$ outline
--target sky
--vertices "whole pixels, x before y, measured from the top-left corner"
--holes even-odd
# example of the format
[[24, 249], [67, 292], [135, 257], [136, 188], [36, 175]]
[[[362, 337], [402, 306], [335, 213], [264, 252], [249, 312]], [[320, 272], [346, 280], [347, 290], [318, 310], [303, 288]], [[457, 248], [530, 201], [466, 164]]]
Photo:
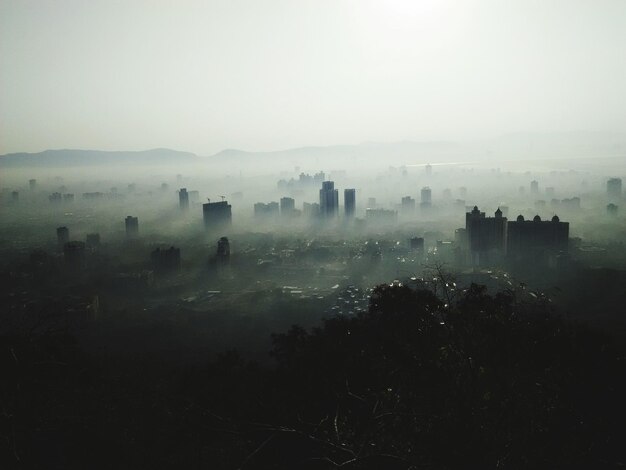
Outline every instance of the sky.
[[179, 1], [135, 0], [0, 0], [0, 154], [54, 148], [82, 148], [112, 150], [138, 150], [163, 147], [209, 155], [226, 148], [262, 151], [304, 146], [376, 142], [486, 139], [509, 133], [582, 131], [626, 132], [626, 0], [269, 0]]

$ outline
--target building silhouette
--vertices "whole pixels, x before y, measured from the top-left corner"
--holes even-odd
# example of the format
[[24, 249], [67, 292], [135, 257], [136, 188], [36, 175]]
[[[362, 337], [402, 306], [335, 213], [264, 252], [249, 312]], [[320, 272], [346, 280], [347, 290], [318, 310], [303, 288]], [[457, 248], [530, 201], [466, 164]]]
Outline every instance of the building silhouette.
[[530, 182], [530, 190], [531, 194], [535, 195], [539, 193], [539, 185], [538, 181], [534, 180]]
[[258, 219], [267, 218], [278, 216], [279, 212], [279, 206], [278, 202], [274, 202], [266, 203], [259, 202], [254, 204], [254, 214], [255, 218], [260, 218]]
[[182, 211], [187, 211], [189, 208], [189, 195], [186, 188], [181, 188], [178, 193], [179, 197], [179, 206]]
[[409, 241], [409, 246], [411, 251], [419, 251], [423, 252], [424, 250], [424, 238], [422, 237], [411, 237]]
[[90, 248], [96, 248], [100, 246], [100, 234], [98, 233], [91, 233], [86, 235], [86, 246]]
[[480, 211], [476, 205], [471, 212], [466, 212], [466, 225], [465, 230], [471, 263], [476, 266], [496, 263], [502, 260], [506, 251], [506, 241], [507, 219], [502, 215], [502, 211], [498, 208], [493, 217], [486, 217], [484, 212]]
[[36, 179], [30, 179], [29, 182], [29, 187], [31, 191], [35, 190], [36, 189], [37, 181]]
[[58, 227], [56, 230], [57, 237], [57, 241], [60, 248], [63, 248], [66, 243], [69, 242], [69, 230], [67, 227], [63, 226], [62, 227]]
[[222, 227], [230, 226], [232, 223], [232, 216], [231, 205], [229, 205], [227, 201], [221, 201], [212, 203], [210, 202], [203, 204], [203, 216], [204, 224], [206, 229], [216, 229]]
[[227, 237], [222, 237], [218, 240], [217, 247], [217, 251], [216, 256], [217, 262], [223, 264], [227, 264], [230, 260], [230, 246], [229, 241]]
[[334, 181], [324, 181], [322, 184], [322, 188], [319, 192], [320, 200], [320, 212], [323, 217], [328, 218], [332, 218], [337, 216], [338, 210], [338, 190], [334, 188]]
[[12, 202], [17, 203], [19, 200], [19, 191], [12, 191], [11, 196], [11, 198]]
[[167, 249], [162, 249], [158, 247], [152, 251], [150, 256], [153, 267], [156, 271], [170, 271], [179, 269], [181, 260], [180, 253], [180, 249], [172, 246]]
[[432, 203], [432, 193], [430, 187], [425, 187], [421, 189], [421, 199], [420, 206], [423, 208], [430, 208]]
[[138, 237], [138, 218], [128, 215], [125, 220], [125, 225], [126, 237], [130, 239]]
[[607, 215], [614, 217], [618, 215], [618, 207], [616, 204], [610, 203], [606, 206]]
[[557, 215], [553, 216], [551, 220], [547, 221], [542, 221], [539, 215], [535, 216], [532, 221], [526, 221], [522, 215], [519, 215], [516, 221], [509, 221], [507, 225], [507, 237], [506, 241], [507, 255], [513, 260], [524, 260], [526, 256], [538, 255], [542, 255], [546, 253], [557, 253], [561, 251], [567, 251], [568, 247], [569, 231], [569, 223], [565, 222], [561, 222]]
[[610, 202], [617, 202], [621, 200], [622, 194], [622, 182], [621, 178], [610, 178], [607, 182], [606, 186], [607, 190], [607, 196]]
[[280, 200], [280, 212], [281, 216], [287, 217], [291, 217], [295, 215], [295, 199], [288, 197], [282, 197]]
[[356, 208], [355, 189], [344, 189], [344, 214], [346, 218], [352, 218], [355, 216]]
[[401, 198], [401, 209], [402, 213], [407, 214], [413, 214], [415, 210], [416, 204], [416, 203], [415, 199], [414, 199], [409, 196], [406, 196]]

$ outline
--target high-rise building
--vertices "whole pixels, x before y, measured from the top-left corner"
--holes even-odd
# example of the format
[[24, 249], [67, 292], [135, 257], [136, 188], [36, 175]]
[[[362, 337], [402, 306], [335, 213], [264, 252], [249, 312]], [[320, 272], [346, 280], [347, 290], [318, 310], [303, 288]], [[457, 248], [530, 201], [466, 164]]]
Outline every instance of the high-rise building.
[[254, 204], [254, 216], [257, 218], [268, 218], [275, 217], [279, 215], [279, 206], [278, 202], [274, 202], [266, 203], [259, 202]]
[[232, 223], [232, 216], [231, 205], [229, 205], [227, 201], [221, 201], [212, 203], [210, 202], [203, 204], [203, 218], [206, 229], [216, 229], [222, 227], [230, 226]]
[[356, 206], [355, 193], [355, 189], [344, 189], [344, 214], [346, 218], [352, 218], [355, 216]]
[[50, 195], [49, 196], [49, 201], [53, 203], [58, 203], [62, 202], [62, 194], [58, 192], [55, 192]]
[[322, 184], [322, 188], [319, 193], [320, 197], [320, 210], [322, 217], [331, 218], [336, 216], [338, 212], [338, 190], [334, 188], [334, 181], [324, 181]]
[[612, 202], [617, 202], [621, 200], [622, 194], [622, 182], [621, 178], [610, 178], [607, 182], [607, 195], [608, 199]]
[[539, 185], [538, 181], [534, 180], [530, 182], [530, 190], [531, 194], [538, 194], [539, 192]]
[[62, 248], [69, 240], [69, 230], [67, 227], [63, 226], [62, 227], [58, 227], [56, 230], [57, 235], [57, 239], [59, 247]]
[[410, 250], [415, 251], [419, 251], [423, 252], [424, 250], [424, 238], [422, 237], [413, 237], [409, 239]]
[[79, 269], [83, 267], [85, 262], [85, 243], [78, 241], [71, 241], [66, 243], [65, 242], [63, 249], [65, 262], [68, 268], [73, 269]]
[[420, 206], [423, 208], [428, 208], [431, 206], [432, 202], [432, 193], [430, 188], [429, 187], [425, 187], [421, 189], [421, 199]]
[[29, 182], [29, 187], [31, 191], [35, 190], [36, 189], [37, 181], [36, 179], [30, 179]]
[[126, 217], [125, 222], [126, 237], [130, 239], [132, 238], [136, 238], [138, 235], [138, 218], [130, 215]]
[[553, 252], [566, 251], [568, 247], [569, 227], [569, 223], [565, 222], [560, 222], [559, 217], [555, 215], [550, 221], [542, 221], [539, 215], [535, 216], [532, 221], [525, 221], [523, 216], [519, 215], [516, 221], [509, 221], [507, 225], [507, 239], [506, 243], [507, 251], [507, 255], [513, 260], [526, 259], [527, 256], [534, 255], [541, 252]]
[[401, 198], [401, 210], [403, 214], [413, 214], [415, 210], [416, 204], [416, 203], [415, 199], [414, 199], [409, 196], [406, 196]]
[[217, 261], [224, 264], [228, 263], [230, 259], [230, 246], [229, 241], [227, 237], [222, 237], [218, 240], [217, 247], [217, 251], [216, 255], [217, 257]]
[[468, 247], [473, 265], [482, 265], [499, 261], [504, 256], [506, 247], [506, 238], [507, 218], [502, 216], [502, 211], [498, 208], [493, 217], [485, 217], [485, 213], [480, 211], [475, 205], [472, 211], [466, 213], [466, 232]]
[[11, 196], [11, 200], [14, 202], [18, 202], [19, 200], [19, 192], [17, 191], [12, 191]]
[[182, 211], [184, 211], [188, 210], [189, 206], [189, 195], [186, 188], [181, 188], [179, 191], [179, 206]]
[[280, 212], [281, 216], [286, 217], [290, 217], [294, 216], [295, 212], [295, 199], [288, 197], [282, 197], [280, 200]]

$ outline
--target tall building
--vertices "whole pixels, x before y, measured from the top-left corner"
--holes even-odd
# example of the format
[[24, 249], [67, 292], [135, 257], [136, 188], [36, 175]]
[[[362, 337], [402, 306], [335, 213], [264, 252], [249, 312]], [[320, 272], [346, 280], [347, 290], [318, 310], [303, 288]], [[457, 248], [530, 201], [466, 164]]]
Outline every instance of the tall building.
[[421, 189], [421, 199], [420, 206], [423, 208], [428, 208], [431, 206], [432, 202], [432, 193], [430, 187], [425, 187]]
[[12, 191], [11, 196], [11, 200], [14, 202], [18, 202], [19, 200], [19, 191]]
[[179, 206], [182, 211], [184, 211], [188, 210], [189, 206], [189, 195], [186, 188], [181, 188], [179, 191]]
[[131, 238], [136, 238], [138, 235], [138, 218], [130, 215], [126, 217], [125, 222], [126, 237], [130, 239]]
[[211, 202], [203, 204], [203, 218], [206, 229], [211, 229], [229, 226], [232, 224], [232, 216], [231, 205], [229, 205], [227, 201], [222, 201], [211, 203]]
[[180, 268], [181, 259], [180, 254], [180, 249], [172, 246], [167, 249], [162, 249], [159, 247], [152, 251], [150, 256], [153, 267], [156, 271], [167, 271], [176, 270]]
[[29, 187], [31, 191], [36, 189], [37, 181], [36, 179], [30, 179], [29, 182]]
[[622, 194], [622, 180], [619, 178], [610, 178], [607, 182], [607, 196], [610, 202], [617, 202], [621, 200]]
[[86, 246], [90, 248], [96, 248], [100, 246], [100, 234], [98, 233], [91, 233], [86, 235]]
[[475, 205], [472, 211], [466, 213], [466, 232], [467, 242], [472, 264], [477, 265], [483, 265], [500, 261], [504, 257], [506, 246], [506, 240], [507, 218], [502, 216], [502, 211], [498, 208], [493, 217], [485, 217], [485, 213], [480, 211]]
[[295, 214], [295, 199], [288, 197], [282, 197], [280, 200], [280, 213], [282, 216], [291, 217]]
[[279, 215], [279, 206], [278, 202], [263, 203], [259, 202], [254, 204], [254, 216], [257, 218], [267, 218], [274, 217]]
[[416, 203], [415, 199], [414, 199], [409, 196], [406, 196], [401, 198], [401, 209], [402, 213], [407, 214], [413, 214], [415, 210], [416, 204]]
[[507, 255], [512, 259], [522, 259], [526, 256], [548, 251], [553, 252], [566, 251], [568, 247], [569, 229], [569, 223], [560, 221], [559, 217], [555, 215], [550, 221], [542, 221], [539, 215], [535, 216], [532, 221], [526, 221], [522, 215], [519, 215], [516, 221], [509, 221], [507, 225], [507, 237], [506, 241]]
[[216, 255], [217, 257], [217, 261], [224, 264], [228, 263], [230, 259], [230, 246], [229, 241], [227, 237], [222, 237], [218, 240], [217, 247], [217, 251]]
[[322, 216], [327, 218], [331, 218], [336, 216], [338, 212], [338, 190], [334, 188], [334, 181], [324, 181], [322, 184], [322, 188], [319, 193], [320, 197], [320, 211]]
[[618, 215], [618, 207], [616, 204], [610, 203], [606, 206], [606, 208], [607, 214], [614, 217]]
[[315, 218], [319, 217], [320, 213], [320, 205], [317, 203], [310, 203], [304, 202], [303, 205], [303, 213], [305, 217], [314, 218]]
[[424, 238], [422, 237], [411, 237], [409, 241], [410, 250], [413, 251], [419, 251], [423, 252], [424, 250]]
[[530, 182], [530, 190], [531, 194], [538, 194], [539, 192], [539, 185], [538, 181], [534, 180]]
[[344, 214], [346, 218], [352, 218], [355, 216], [356, 208], [355, 189], [344, 189]]
[[63, 248], [66, 243], [69, 242], [69, 230], [67, 227], [63, 226], [56, 229], [57, 237], [58, 244], [60, 248]]

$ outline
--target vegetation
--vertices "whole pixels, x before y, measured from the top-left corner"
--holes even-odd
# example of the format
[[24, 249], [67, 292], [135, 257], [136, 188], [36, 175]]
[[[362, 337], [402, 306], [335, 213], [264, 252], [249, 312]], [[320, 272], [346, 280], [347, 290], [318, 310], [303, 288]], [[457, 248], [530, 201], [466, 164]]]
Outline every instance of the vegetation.
[[2, 329], [2, 415], [0, 449], [9, 468], [352, 468], [614, 468], [624, 464], [625, 379], [623, 351], [608, 337], [560, 319], [542, 299], [530, 300], [511, 290], [489, 295], [484, 287], [473, 285], [461, 293], [444, 280], [436, 288], [380, 285], [373, 293], [368, 311], [358, 316], [329, 318], [310, 332], [294, 325], [287, 333], [273, 335], [272, 366], [245, 361], [237, 352], [227, 352], [205, 366], [173, 364], [168, 357], [93, 358], [82, 352], [63, 329]]

